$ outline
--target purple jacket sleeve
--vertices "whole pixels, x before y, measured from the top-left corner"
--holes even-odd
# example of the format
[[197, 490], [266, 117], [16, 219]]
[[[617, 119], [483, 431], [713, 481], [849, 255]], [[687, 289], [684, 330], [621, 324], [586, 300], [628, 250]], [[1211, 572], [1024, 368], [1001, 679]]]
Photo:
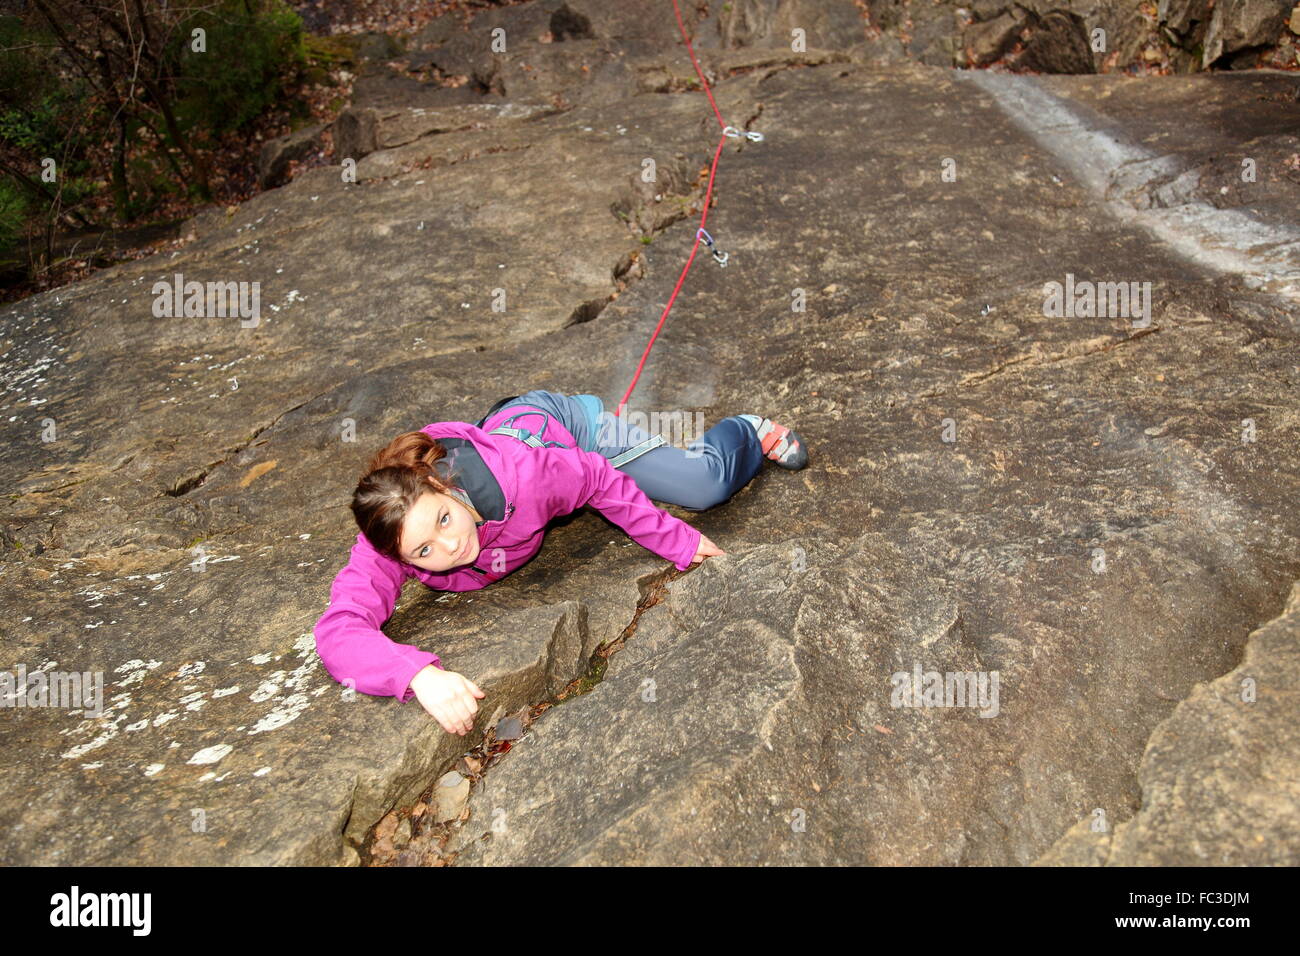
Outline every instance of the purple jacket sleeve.
[[430, 663], [442, 668], [438, 655], [409, 645], [395, 643], [379, 630], [394, 610], [406, 573], [403, 564], [378, 553], [359, 532], [347, 563], [336, 575], [331, 588], [330, 606], [315, 625], [316, 648], [326, 670], [340, 683], [349, 682], [359, 692], [379, 696], [393, 696], [403, 703], [415, 695], [409, 686], [413, 676]]
[[595, 508], [645, 548], [671, 562], [680, 570], [687, 570], [698, 549], [702, 532], [655, 505], [629, 475], [614, 468], [606, 458], [597, 453], [578, 449], [551, 448], [544, 452], [544, 470], [552, 471], [539, 483], [552, 498], [552, 506], [556, 514], [566, 514], [588, 504]]

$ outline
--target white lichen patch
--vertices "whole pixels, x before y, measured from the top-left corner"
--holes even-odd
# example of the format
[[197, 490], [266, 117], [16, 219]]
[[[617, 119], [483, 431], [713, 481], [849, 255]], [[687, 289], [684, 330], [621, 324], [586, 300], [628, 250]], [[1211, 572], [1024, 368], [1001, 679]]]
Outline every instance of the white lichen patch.
[[125, 679], [115, 682], [117, 687], [125, 687], [142, 682], [148, 672], [162, 665], [161, 661], [153, 660], [146, 662], [137, 659], [126, 662], [114, 669], [114, 673], [126, 673]]
[[266, 681], [259, 685], [258, 689], [250, 695], [249, 699], [255, 703], [260, 703], [270, 699], [278, 693], [279, 689], [279, 684], [270, 681]]
[[[204, 689], [211, 676], [207, 660], [171, 661], [161, 674], [153, 675], [165, 662], [158, 660], [132, 659], [113, 668], [115, 678], [103, 717], [81, 720], [75, 725], [58, 731], [62, 734], [76, 734], [72, 739], [83, 741], [61, 754], [66, 759], [74, 759], [101, 748], [119, 736], [122, 729], [130, 733], [161, 728], [202, 709], [210, 702], [233, 698], [229, 711], [218, 704], [219, 715], [203, 719], [199, 730], [237, 726], [234, 733], [255, 735], [283, 728], [297, 719], [308, 707], [312, 699], [328, 693], [335, 685], [331, 682], [317, 683], [322, 667], [312, 631], [296, 634], [290, 648], [261, 652], [245, 659], [250, 665], [261, 666], [288, 658], [282, 667], [297, 657], [297, 666], [258, 675], [258, 680], [233, 680], [228, 686]], [[142, 753], [134, 738], [116, 756], [132, 758], [122, 766], [125, 771], [136, 771], [150, 777], [160, 774], [166, 765], [156, 761], [157, 753]], [[233, 745], [219, 744], [199, 750], [187, 762], [191, 764], [214, 764], [233, 750]], [[164, 711], [154, 716], [140, 713], [150, 702]], [[250, 713], [249, 704], [269, 704], [265, 714]], [[241, 701], [242, 688], [251, 683], [256, 689]], [[57, 669], [58, 661], [44, 661], [40, 669]], [[203, 779], [222, 781], [227, 775], [207, 774]], [[82, 766], [93, 770], [112, 762], [106, 761]], [[147, 696], [138, 688], [151, 676]], [[262, 777], [274, 768], [267, 766], [253, 774]], [[181, 742], [170, 740], [166, 749], [181, 748]], [[146, 703], [133, 699], [133, 694], [150, 698]], [[100, 594], [86, 591], [88, 599]]]
[[80, 596], [85, 597], [87, 601], [98, 602], [88, 605], [92, 608], [100, 606], [104, 598], [110, 596], [112, 592], [105, 590], [97, 590], [89, 588], [76, 593]]
[[304, 686], [317, 668], [319, 663], [318, 659], [312, 659], [295, 668], [284, 681], [286, 688], [296, 691], [305, 690]]
[[251, 735], [276, 729], [285, 725], [296, 719], [306, 708], [310, 701], [308, 695], [299, 693], [289, 696], [279, 705], [257, 723], [247, 734]]
[[61, 755], [64, 759], [75, 759], [106, 744], [117, 735], [117, 727], [110, 725], [107, 730], [88, 742], [76, 746]]
[[202, 765], [214, 763], [222, 759], [233, 750], [233, 746], [228, 744], [217, 744], [197, 751], [186, 763], [196, 765]]
[[269, 767], [264, 767], [257, 770], [252, 773], [253, 776], [258, 777], [264, 776], [272, 771], [272, 768], [268, 766]]

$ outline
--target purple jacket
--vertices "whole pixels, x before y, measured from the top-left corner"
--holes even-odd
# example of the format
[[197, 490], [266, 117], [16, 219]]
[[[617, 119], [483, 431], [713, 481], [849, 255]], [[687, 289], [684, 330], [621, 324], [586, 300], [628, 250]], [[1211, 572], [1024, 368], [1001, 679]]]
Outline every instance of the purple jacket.
[[627, 474], [615, 469], [604, 456], [579, 449], [570, 432], [552, 418], [542, 438], [563, 442], [567, 447], [534, 448], [511, 436], [490, 434], [475, 425], [462, 422], [437, 422], [420, 429], [431, 436], [468, 438], [501, 487], [506, 503], [503, 520], [487, 520], [477, 527], [482, 554], [475, 563], [485, 572], [464, 565], [443, 573], [430, 572], [380, 554], [358, 533], [347, 564], [337, 574], [331, 587], [329, 608], [314, 625], [317, 651], [330, 675], [366, 694], [397, 697], [403, 703], [415, 695], [408, 685], [415, 674], [431, 663], [443, 667], [437, 654], [390, 640], [380, 629], [393, 612], [405, 579], [413, 576], [431, 588], [447, 591], [473, 591], [505, 576], [533, 557], [541, 548], [545, 527], [550, 520], [590, 504], [644, 547], [686, 571], [698, 549], [702, 532], [654, 505]]

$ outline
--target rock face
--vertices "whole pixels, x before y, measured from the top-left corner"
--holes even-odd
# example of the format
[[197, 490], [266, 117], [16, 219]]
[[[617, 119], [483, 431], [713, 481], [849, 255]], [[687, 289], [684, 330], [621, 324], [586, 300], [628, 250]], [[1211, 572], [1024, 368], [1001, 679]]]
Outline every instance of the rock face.
[[[1165, 77], [1134, 92], [1125, 77], [1065, 76], [1025, 82], [1157, 149], [1161, 176], [1131, 179], [1115, 167], [1097, 191], [1054, 151], [1083, 150], [1064, 133], [1045, 145], [1015, 123], [1014, 106], [948, 69], [912, 64], [833, 4], [739, 4], [690, 25], [725, 121], [766, 137], [725, 143], [706, 227], [731, 258], [725, 270], [698, 254], [632, 399], [632, 411], [770, 415], [799, 429], [811, 447], [806, 471], [768, 468], [727, 504], [686, 517], [729, 552], [682, 576], [590, 511], [556, 523], [537, 559], [505, 580], [473, 595], [438, 594], [410, 581], [385, 633], [430, 648], [485, 689], [475, 737], [447, 737], [417, 705], [348, 694], [321, 669], [310, 633], [357, 530], [346, 505], [368, 456], [398, 433], [441, 419], [476, 420], [497, 397], [536, 387], [620, 397], [692, 249], [719, 129], [670, 20], [646, 17], [641, 4], [573, 1], [488, 10], [466, 32], [435, 26], [404, 55], [440, 54], [477, 72], [476, 101], [353, 104], [371, 126], [352, 181], [322, 166], [235, 209], [197, 216], [183, 245], [0, 312], [0, 467], [9, 490], [0, 527], [0, 643], [10, 669], [103, 674], [105, 716], [52, 707], [15, 707], [0, 747], [2, 863], [354, 863], [374, 822], [428, 790], [497, 718], [556, 695], [635, 619], [637, 628], [593, 690], [546, 712], [475, 787], [456, 843], [460, 862], [1034, 862], [1101, 807], [1115, 830], [1115, 848], [1085, 836], [1092, 858], [1162, 851], [1163, 833], [1203, 833], [1211, 854], [1275, 833], [1270, 860], [1300, 861], [1286, 800], [1296, 770], [1285, 640], [1246, 638], [1279, 615], [1300, 573], [1296, 306], [1285, 284], [1247, 285], [1250, 262], [1288, 248], [1298, 198], [1281, 139], [1296, 110], [1291, 77], [1262, 74], [1245, 97], [1238, 76]], [[1202, 265], [1185, 257], [1193, 232], [1163, 244], [1113, 205], [1215, 229], [1214, 211], [1255, 218], [1263, 241]], [[1121, 313], [1050, 315], [1043, 285], [1077, 280], [1149, 283], [1149, 325]], [[160, 308], [175, 279], [257, 283], [259, 315], [168, 315]], [[1259, 177], [1208, 203], [1207, 187], [1154, 193], [1259, 134]], [[1257, 679], [1258, 709], [1232, 712], [1240, 732], [1225, 742], [1198, 718], [1207, 686], [1240, 666]], [[1211, 767], [1269, 737], [1240, 780], [1161, 797], [1181, 759]], [[899, 688], [969, 674], [977, 706], [899, 706]], [[1165, 757], [1164, 727], [1198, 742]], [[788, 51], [790, 25], [807, 24], [808, 49]], [[496, 26], [511, 38], [505, 53], [485, 53]], [[666, 598], [638, 613], [638, 603], [662, 585]]]
[[321, 135], [324, 128], [322, 124], [315, 124], [263, 144], [259, 157], [258, 183], [264, 188], [273, 188], [283, 185], [289, 178], [290, 163], [304, 159], [313, 152], [322, 148]]
[[1237, 54], [1276, 43], [1291, 5], [1290, 0], [1227, 0], [1214, 6], [1203, 41], [1204, 51], [1202, 61], [1203, 68], [1219, 60], [1227, 54]]
[[1191, 866], [1295, 865], [1296, 808], [1300, 806], [1300, 730], [1293, 719], [1300, 706], [1300, 583], [1292, 591], [1284, 613], [1249, 636], [1242, 664], [1216, 680], [1198, 686], [1153, 733], [1141, 766], [1142, 805], [1137, 813], [1111, 831], [1100, 817], [1079, 822], [1038, 862], [1042, 865]]
[[901, 38], [908, 55], [926, 64], [966, 67], [1000, 61], [1009, 70], [1027, 72], [1078, 73], [1140, 69], [1167, 62], [1177, 73], [1222, 67], [1239, 68], [1254, 66], [1261, 55], [1276, 54], [1280, 66], [1294, 68], [1294, 44], [1284, 28], [1293, 0], [1160, 0], [1153, 18], [1143, 5], [1127, 0], [865, 0], [873, 26]]

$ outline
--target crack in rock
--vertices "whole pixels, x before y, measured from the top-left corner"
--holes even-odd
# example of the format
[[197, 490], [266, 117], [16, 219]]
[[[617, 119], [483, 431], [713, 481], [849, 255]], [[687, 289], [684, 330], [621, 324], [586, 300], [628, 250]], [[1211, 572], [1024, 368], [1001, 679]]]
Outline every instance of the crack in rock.
[[[641, 577], [638, 581], [640, 596], [631, 619], [616, 638], [598, 647], [584, 672], [569, 680], [558, 693], [542, 701], [524, 702], [523, 706], [529, 716], [523, 736], [534, 735], [530, 728], [551, 707], [588, 693], [603, 680], [608, 661], [636, 632], [641, 615], [664, 599], [672, 582], [687, 573], [671, 567]], [[413, 809], [423, 803], [432, 803], [431, 795], [441, 777], [466, 757], [474, 755], [484, 761], [480, 770], [470, 776], [472, 790], [481, 785], [489, 770], [497, 764], [506, 752], [493, 752], [496, 741], [493, 732], [499, 720], [509, 714], [517, 714], [521, 708], [519, 702], [504, 702], [496, 707], [482, 743], [469, 751], [443, 762], [432, 775], [433, 783], [415, 804], [399, 812], [407, 819]], [[456, 852], [444, 857], [439, 851], [452, 835], [448, 824], [440, 824], [414, 836], [399, 862], [414, 863], [420, 856], [435, 855], [440, 865], [454, 864]], [[368, 828], [364, 842], [345, 841], [359, 853], [361, 865], [387, 865], [373, 854], [377, 829], [382, 821], [377, 821]], [[561, 628], [558, 624], [547, 644], [542, 667], [550, 683], [560, 679], [556, 667], [563, 664], [556, 649]], [[587, 625], [587, 607], [577, 601], [577, 626], [585, 632]], [[350, 823], [353, 811], [349, 809], [348, 818]]]
[[[328, 393], [324, 392], [305, 400], [287, 409], [267, 424], [257, 427], [247, 439], [223, 451], [224, 457], [210, 463], [191, 475], [176, 481], [171, 488], [164, 491], [164, 495], [172, 497], [182, 497], [202, 484], [213, 470], [248, 448], [261, 434], [272, 428], [284, 417]], [[116, 467], [126, 464], [129, 458]]]
[[989, 370], [968, 375], [949, 388], [927, 390], [918, 394], [917, 398], [928, 398], [946, 394], [950, 392], [991, 378], [1014, 366], [1026, 364], [1032, 367], [1038, 367], [1056, 364], [1074, 358], [1081, 358], [1108, 351], [1161, 330], [1160, 326], [1154, 325], [1121, 339], [1108, 339], [1100, 346], [1072, 352], [1067, 350], [1045, 356], [1032, 352], [1013, 358], [1001, 363]]

